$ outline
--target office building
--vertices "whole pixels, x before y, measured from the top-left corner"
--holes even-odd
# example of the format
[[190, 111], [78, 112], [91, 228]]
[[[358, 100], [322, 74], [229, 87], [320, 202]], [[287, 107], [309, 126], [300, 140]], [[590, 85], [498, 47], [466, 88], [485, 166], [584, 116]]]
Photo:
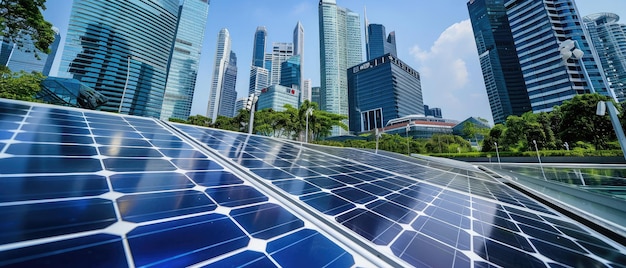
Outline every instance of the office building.
[[620, 102], [626, 101], [626, 24], [618, 23], [619, 19], [619, 15], [612, 13], [598, 13], [584, 17], [584, 21], [596, 50], [598, 52], [601, 64], [610, 87], [614, 92], [617, 99]]
[[429, 116], [437, 118], [443, 118], [441, 108], [431, 108], [427, 105], [424, 105], [424, 114], [425, 116]]
[[397, 56], [396, 42], [395, 37], [395, 32], [393, 31], [387, 35], [386, 31], [384, 26], [380, 24], [367, 24], [366, 27], [366, 52], [367, 60], [369, 60], [380, 57], [386, 54], [390, 54], [394, 56]]
[[[303, 74], [304, 62], [304, 29], [299, 20], [294, 29], [293, 36], [294, 52], [294, 56], [299, 56], [300, 62], [299, 61], [300, 69], [300, 74]], [[303, 82], [304, 84], [304, 79], [301, 77], [299, 84], [301, 92], [302, 92]], [[303, 95], [305, 94], [300, 94]]]
[[234, 115], [237, 116], [240, 110], [244, 109], [245, 104], [247, 100], [247, 96], [246, 98], [241, 98], [236, 100], [234, 110]]
[[171, 53], [177, 30], [179, 7], [179, 0], [148, 1], [144, 2], [132, 1], [75, 0], [73, 2], [65, 44], [58, 74], [59, 77], [76, 79], [104, 95], [109, 101], [98, 108], [102, 110], [149, 117], [160, 118], [161, 111]]
[[281, 78], [281, 64], [287, 60], [294, 55], [294, 48], [293, 43], [288, 43], [274, 42], [272, 46], [271, 59], [270, 81], [270, 85], [280, 84]]
[[236, 89], [237, 73], [237, 61], [236, 54], [231, 51], [228, 63], [224, 73], [223, 85], [219, 107], [218, 115], [229, 117], [233, 117], [234, 108], [237, 95]]
[[424, 109], [420, 77], [418, 72], [396, 57], [388, 54], [352, 67], [348, 71], [348, 87], [350, 114], [349, 127], [350, 131], [357, 133], [369, 131], [376, 128], [383, 128], [389, 120], [412, 115], [424, 115]]
[[269, 86], [269, 71], [266, 69], [262, 67], [255, 66], [251, 66], [250, 75], [249, 86], [249, 90], [248, 94], [259, 93], [263, 89]]
[[267, 34], [267, 29], [263, 26], [258, 26], [255, 32], [254, 41], [253, 53], [252, 66], [264, 67], [265, 55], [265, 50]]
[[220, 102], [222, 99], [222, 94], [224, 86], [224, 76], [228, 64], [231, 51], [231, 41], [229, 32], [225, 27], [219, 31], [214, 62], [212, 81], [207, 114], [208, 117], [215, 121], [220, 110]]
[[186, 120], [190, 114], [195, 89], [200, 57], [201, 54], [206, 22], [208, 18], [208, 11], [209, 5], [207, 0], [184, 0], [180, 8], [178, 19], [178, 24], [170, 61], [169, 68], [161, 112], [161, 119], [166, 120], [170, 118], [174, 118]]
[[[601, 65], [597, 54], [591, 46], [588, 36], [583, 28], [582, 18], [579, 13], [573, 0], [519, 0], [515, 1], [507, 1], [505, 5], [510, 26], [531, 106], [534, 112], [547, 112], [552, 110], [555, 105], [561, 105], [565, 100], [569, 100], [577, 94], [596, 92], [600, 94], [613, 97], [612, 91], [607, 85]], [[559, 47], [567, 40], [573, 40], [577, 48], [584, 52], [582, 59], [572, 58], [564, 59]]]
[[312, 101], [311, 94], [312, 94], [311, 90], [312, 91], [311, 83], [312, 83], [311, 79], [304, 79], [301, 81], [303, 81], [301, 89], [301, 97], [300, 101], [301, 103], [305, 101], [303, 100], [307, 100]]
[[258, 101], [256, 106], [257, 110], [269, 109], [273, 109], [275, 111], [284, 111], [285, 109], [284, 105], [288, 104], [295, 108], [299, 107], [299, 96], [300, 94], [298, 90], [292, 88], [279, 85], [272, 85], [267, 88], [262, 90], [258, 98]]
[[319, 87], [311, 87], [311, 102], [317, 103], [318, 105], [319, 106], [321, 102], [321, 96], [320, 91], [321, 93], [321, 87], [317, 86]]
[[282, 63], [280, 67], [281, 73], [281, 79], [279, 84], [283, 86], [293, 88], [300, 89], [301, 77], [300, 55], [296, 56], [292, 56], [287, 60]]
[[532, 110], [524, 78], [517, 53], [506, 10], [503, 0], [471, 0], [467, 4], [482, 72], [494, 123], [504, 123], [507, 117], [511, 115], [519, 115]]
[[[363, 61], [362, 51], [360, 19], [358, 14], [348, 9], [337, 6], [336, 0], [321, 0], [318, 7], [319, 17], [320, 66], [321, 85], [320, 90], [321, 99], [320, 100], [320, 109], [336, 114], [348, 116], [348, 94], [347, 69], [360, 63]], [[347, 134], [346, 131], [338, 127], [334, 127], [332, 131], [332, 136], [337, 136]]]
[[58, 28], [53, 27], [54, 35], [54, 40], [49, 47], [50, 51], [49, 55], [37, 49], [29, 36], [24, 36], [20, 41], [20, 45], [14, 43], [9, 41], [0, 36], [0, 64], [8, 67], [13, 72], [24, 71], [28, 73], [35, 72], [40, 72], [45, 76], [49, 76], [54, 59], [58, 50], [61, 38]]

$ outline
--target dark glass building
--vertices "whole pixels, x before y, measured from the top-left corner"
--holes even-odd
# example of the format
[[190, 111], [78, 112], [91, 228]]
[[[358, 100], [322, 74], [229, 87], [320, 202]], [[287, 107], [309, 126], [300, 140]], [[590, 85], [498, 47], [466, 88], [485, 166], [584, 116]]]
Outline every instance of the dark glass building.
[[394, 56], [397, 56], [396, 42], [395, 37], [395, 32], [392, 31], [389, 35], [386, 35], [386, 31], [384, 26], [380, 24], [368, 24], [366, 29], [367, 33], [366, 41], [366, 45], [367, 61], [384, 55], [389, 53]]
[[520, 115], [531, 110], [531, 106], [519, 60], [510, 27], [506, 9], [504, 4], [505, 0], [471, 0], [467, 4], [475, 38], [480, 62], [494, 123], [503, 123], [509, 115]]
[[356, 133], [384, 127], [389, 120], [411, 115], [424, 114], [424, 110], [420, 76], [418, 72], [399, 59], [390, 54], [386, 54], [348, 69], [348, 80], [349, 120], [349, 130]]
[[263, 67], [265, 67], [264, 64], [265, 51], [267, 32], [266, 28], [263, 26], [259, 26], [256, 30], [254, 38], [254, 46], [253, 53], [252, 66]]
[[297, 90], [301, 89], [300, 81], [301, 83], [301, 75], [300, 55], [290, 57], [287, 61], [282, 62], [281, 65], [280, 85], [287, 87], [294, 88], [294, 84]]

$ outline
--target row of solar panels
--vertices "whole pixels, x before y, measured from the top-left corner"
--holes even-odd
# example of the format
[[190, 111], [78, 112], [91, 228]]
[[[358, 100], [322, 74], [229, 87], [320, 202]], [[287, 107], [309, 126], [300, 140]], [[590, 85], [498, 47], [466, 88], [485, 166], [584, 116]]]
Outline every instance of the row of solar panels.
[[393, 154], [376, 154], [359, 150], [306, 145], [264, 137], [178, 124], [171, 124], [150, 119], [11, 101], [0, 100], [0, 214], [3, 222], [0, 226], [0, 266], [100, 265], [113, 266], [281, 266], [285, 267], [416, 266], [451, 267], [528, 266], [619, 266], [626, 263], [626, 249], [621, 245], [534, 201], [479, 171], [440, 163], [403, 158]]

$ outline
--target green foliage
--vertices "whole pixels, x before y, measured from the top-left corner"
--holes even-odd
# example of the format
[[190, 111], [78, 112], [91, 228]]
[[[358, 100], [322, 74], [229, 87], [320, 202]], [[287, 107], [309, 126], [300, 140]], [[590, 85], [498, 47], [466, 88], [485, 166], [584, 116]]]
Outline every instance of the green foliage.
[[612, 98], [595, 93], [597, 94], [587, 94], [577, 95], [570, 100], [566, 101], [561, 105], [559, 110], [561, 118], [557, 131], [562, 140], [573, 142], [581, 141], [590, 142], [598, 149], [604, 149], [609, 141], [616, 139], [611, 122], [608, 116], [599, 116], [595, 114], [598, 101], [608, 101]]
[[[46, 9], [45, 4], [46, 0], [0, 0], [0, 12], [2, 15], [0, 18], [0, 29], [2, 29], [2, 35], [10, 41], [17, 44], [18, 48], [23, 48], [23, 39], [28, 39], [32, 40], [36, 48], [46, 54], [50, 52], [49, 47], [54, 40], [54, 33], [51, 23], [45, 21], [41, 11]], [[39, 57], [35, 52], [35, 57]]]
[[207, 127], [211, 126], [212, 121], [211, 118], [206, 117], [201, 115], [197, 115], [193, 116], [189, 116], [187, 122], [189, 124]]
[[177, 118], [170, 118], [167, 120], [171, 122], [182, 123], [187, 123], [187, 120], [185, 120]]
[[37, 102], [35, 98], [36, 94], [42, 89], [41, 82], [46, 78], [39, 72], [28, 73], [24, 71], [16, 72], [12, 72], [7, 68], [0, 68], [0, 98], [4, 98], [28, 101]]

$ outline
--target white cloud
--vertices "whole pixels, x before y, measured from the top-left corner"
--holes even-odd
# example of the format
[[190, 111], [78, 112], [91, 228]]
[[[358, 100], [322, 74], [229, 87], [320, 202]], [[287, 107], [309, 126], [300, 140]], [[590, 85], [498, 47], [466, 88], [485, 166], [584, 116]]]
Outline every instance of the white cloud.
[[454, 24], [444, 30], [430, 48], [426, 50], [414, 45], [410, 50], [410, 54], [416, 63], [417, 69], [421, 73], [422, 89], [425, 103], [432, 107], [441, 107], [444, 117], [453, 119], [462, 120], [470, 116], [478, 116], [490, 119], [491, 115], [478, 60], [472, 28], [469, 19]]

